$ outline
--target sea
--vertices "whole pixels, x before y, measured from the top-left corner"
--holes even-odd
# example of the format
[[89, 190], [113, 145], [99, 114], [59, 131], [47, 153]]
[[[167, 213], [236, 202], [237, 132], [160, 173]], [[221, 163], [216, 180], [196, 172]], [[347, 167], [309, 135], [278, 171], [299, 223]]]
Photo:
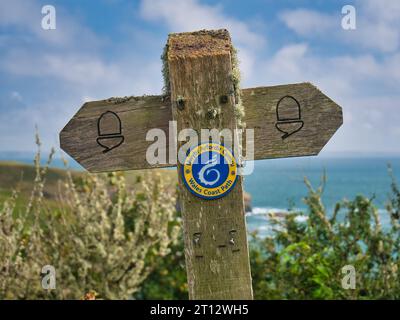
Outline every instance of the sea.
[[[307, 219], [307, 208], [303, 200], [308, 192], [304, 181], [305, 177], [309, 180], [314, 188], [318, 188], [324, 175], [327, 177], [322, 198], [323, 203], [327, 210], [328, 214], [332, 213], [336, 203], [345, 199], [352, 200], [359, 194], [373, 199], [373, 203], [378, 208], [383, 226], [388, 226], [389, 218], [385, 211], [385, 207], [390, 197], [391, 191], [391, 177], [388, 170], [388, 165], [392, 167], [394, 177], [400, 184], [400, 155], [393, 156], [373, 155], [361, 155], [324, 156], [278, 159], [256, 161], [253, 173], [244, 177], [244, 188], [251, 196], [252, 210], [246, 214], [247, 225], [249, 231], [259, 230], [260, 235], [267, 235], [270, 231], [269, 219], [267, 213], [277, 213], [283, 216], [289, 209], [304, 212], [304, 219]], [[11, 153], [0, 153], [0, 160], [15, 161], [32, 164], [33, 154], [25, 153]], [[72, 169], [84, 170], [78, 164], [69, 158], [69, 164]], [[64, 168], [63, 162], [59, 158], [55, 158], [52, 166]]]
[[261, 235], [268, 234], [271, 228], [266, 213], [284, 213], [292, 210], [304, 212], [304, 219], [307, 219], [307, 207], [304, 201], [308, 191], [304, 181], [305, 178], [309, 180], [314, 189], [319, 187], [324, 176], [326, 177], [322, 197], [322, 201], [328, 214], [331, 215], [337, 202], [354, 199], [358, 195], [363, 195], [371, 199], [378, 210], [383, 227], [388, 227], [390, 220], [385, 208], [391, 196], [391, 185], [392, 179], [388, 169], [391, 167], [395, 180], [400, 183], [400, 156], [368, 156], [322, 157], [310, 157], [279, 159], [256, 161], [253, 174], [245, 177], [244, 184], [245, 189], [252, 197], [252, 210], [247, 215], [247, 223], [249, 231], [258, 230]]

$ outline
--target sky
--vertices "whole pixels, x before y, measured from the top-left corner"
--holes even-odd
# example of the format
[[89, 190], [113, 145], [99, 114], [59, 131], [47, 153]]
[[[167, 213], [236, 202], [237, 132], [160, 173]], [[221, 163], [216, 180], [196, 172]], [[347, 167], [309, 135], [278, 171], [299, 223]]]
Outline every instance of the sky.
[[[377, 154], [400, 154], [400, 0], [356, 0], [351, 2], [335, 0], [283, 0], [279, 1], [265, 0], [246, 1], [236, 0], [209, 1], [195, 0], [95, 0], [46, 1], [30, 0], [0, 0], [0, 152], [13, 151], [29, 152], [35, 150], [34, 137], [35, 125], [38, 126], [45, 151], [59, 146], [58, 133], [85, 101], [104, 99], [113, 96], [160, 94], [163, 87], [160, 56], [169, 33], [207, 29], [226, 28], [230, 31], [234, 45], [238, 48], [243, 88], [310, 81], [341, 106], [344, 112], [344, 123], [321, 153], [330, 154], [362, 153]], [[52, 5], [56, 10], [56, 30], [44, 30], [41, 25], [44, 15], [41, 11], [44, 5]], [[342, 29], [343, 5], [352, 5], [356, 10], [356, 30]]]

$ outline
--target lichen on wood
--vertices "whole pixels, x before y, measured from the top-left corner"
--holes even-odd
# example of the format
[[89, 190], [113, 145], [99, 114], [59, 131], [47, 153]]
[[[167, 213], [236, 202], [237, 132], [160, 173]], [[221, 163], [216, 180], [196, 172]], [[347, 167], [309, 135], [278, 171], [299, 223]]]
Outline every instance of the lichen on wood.
[[224, 29], [217, 30], [202, 30], [193, 32], [173, 33], [169, 35], [167, 44], [169, 47], [169, 54], [168, 58], [172, 60], [176, 59], [197, 57], [215, 55], [220, 55], [225, 53], [229, 53], [231, 49], [230, 38], [228, 31]]
[[240, 85], [241, 75], [239, 65], [239, 61], [237, 55], [237, 50], [232, 44], [231, 49], [232, 72], [232, 79], [234, 88], [235, 104], [234, 109], [235, 107], [235, 116], [237, 120], [237, 125], [240, 129], [245, 127], [245, 123], [243, 121], [245, 114], [244, 105], [243, 107], [241, 96], [241, 90]]
[[164, 81], [163, 92], [164, 95], [170, 95], [170, 83], [168, 63], [168, 59], [178, 59], [186, 57], [200, 57], [204, 55], [220, 54], [229, 53], [231, 57], [232, 69], [231, 77], [233, 84], [234, 90], [233, 94], [235, 99], [234, 112], [238, 128], [246, 127], [243, 121], [244, 115], [244, 108], [242, 104], [240, 84], [240, 77], [239, 62], [237, 56], [237, 51], [231, 43], [229, 32], [225, 29], [218, 30], [202, 30], [193, 32], [177, 33], [171, 33], [165, 46], [161, 57], [162, 61], [162, 72]]
[[170, 81], [169, 77], [168, 58], [168, 41], [167, 43], [164, 47], [163, 52], [161, 56], [162, 64], [162, 74], [164, 83], [163, 90], [163, 94], [166, 95], [170, 95]]
[[[243, 192], [242, 179], [238, 178], [232, 191], [224, 197], [215, 200], [215, 205], [210, 206], [208, 200], [194, 199], [192, 194], [184, 185], [182, 178], [182, 167], [178, 162], [180, 201], [184, 230], [185, 250], [189, 295], [189, 299], [252, 299], [251, 277], [244, 214]], [[168, 62], [171, 87], [171, 100], [177, 102], [183, 95], [186, 103], [183, 110], [172, 108], [172, 115], [179, 133], [183, 129], [189, 128], [199, 133], [203, 129], [216, 129], [217, 133], [225, 129], [231, 132], [237, 128], [235, 108], [235, 91], [238, 87], [238, 80], [235, 89], [231, 41], [227, 30], [203, 31], [192, 33], [170, 35], [168, 42]], [[233, 229], [235, 233], [234, 250], [229, 234]], [[197, 246], [195, 236], [201, 233], [200, 247]], [[184, 141], [178, 141], [178, 149], [183, 145]], [[191, 147], [197, 142], [189, 141]], [[216, 134], [211, 134], [212, 139]]]

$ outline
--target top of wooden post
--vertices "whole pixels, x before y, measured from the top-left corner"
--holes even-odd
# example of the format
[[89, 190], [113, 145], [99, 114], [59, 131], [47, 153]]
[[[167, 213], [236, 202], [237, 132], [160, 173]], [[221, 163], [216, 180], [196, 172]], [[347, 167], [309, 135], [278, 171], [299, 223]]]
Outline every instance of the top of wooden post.
[[182, 58], [199, 57], [207, 55], [217, 55], [230, 54], [232, 49], [231, 39], [229, 33], [226, 29], [220, 29], [218, 30], [202, 30], [194, 32], [177, 33], [173, 33], [169, 35], [167, 44], [168, 48], [168, 59], [170, 60]]

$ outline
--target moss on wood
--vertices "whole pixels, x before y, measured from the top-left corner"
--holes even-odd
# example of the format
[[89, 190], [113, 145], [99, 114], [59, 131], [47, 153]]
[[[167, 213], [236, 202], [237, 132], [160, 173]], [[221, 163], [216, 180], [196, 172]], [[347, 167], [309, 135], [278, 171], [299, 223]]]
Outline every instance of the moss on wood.
[[[240, 128], [246, 127], [243, 121], [244, 115], [244, 109], [241, 98], [239, 62], [237, 56], [237, 51], [231, 43], [229, 33], [226, 29], [220, 29], [218, 30], [202, 30], [193, 32], [177, 33], [173, 33], [169, 35], [168, 40], [161, 57], [162, 61], [162, 73], [164, 81], [163, 92], [164, 95], [170, 95], [170, 84], [168, 62], [168, 58], [173, 59], [191, 56], [192, 57], [198, 57], [207, 54], [220, 54], [229, 51], [231, 56], [232, 68], [232, 72], [231, 76], [234, 89], [234, 96], [235, 100], [234, 111], [237, 122], [237, 126]], [[169, 51], [170, 56], [167, 55]]]

